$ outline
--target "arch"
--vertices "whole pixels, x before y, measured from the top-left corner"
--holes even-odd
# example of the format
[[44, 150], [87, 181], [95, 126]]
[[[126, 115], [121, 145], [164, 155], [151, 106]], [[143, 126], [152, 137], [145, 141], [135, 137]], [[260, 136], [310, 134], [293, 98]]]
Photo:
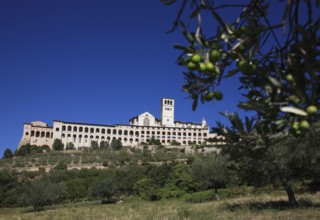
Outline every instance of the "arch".
[[163, 140], [160, 142], [165, 143], [165, 140]]
[[99, 139], [99, 136], [96, 136], [96, 139]]
[[143, 119], [143, 126], [150, 126], [150, 122], [149, 117], [148, 119], [147, 117]]
[[130, 131], [129, 134], [132, 135], [135, 133], [132, 131]]
[[178, 132], [178, 136], [181, 136], [181, 132]]
[[113, 134], [116, 135], [117, 134], [117, 130], [115, 129], [113, 129]]
[[139, 137], [137, 136], [139, 136], [139, 132], [137, 130], [135, 133], [135, 136]]
[[186, 145], [186, 141], [183, 141], [183, 144]]
[[74, 133], [73, 137], [73, 141], [75, 144], [76, 140], [76, 135]]
[[94, 133], [94, 128], [90, 128], [90, 133]]
[[55, 131], [59, 131], [59, 130], [58, 126], [55, 130]]
[[147, 131], [146, 134], [150, 134], [150, 131]]
[[67, 137], [71, 137], [70, 133], [69, 135], [68, 133]]
[[196, 136], [197, 134], [198, 133], [193, 133], [193, 136]]
[[49, 138], [50, 138], [50, 132], [46, 132], [46, 137]]
[[62, 131], [66, 131], [66, 126], [62, 126]]
[[31, 134], [32, 137], [33, 135], [34, 137], [35, 133], [32, 129]]
[[100, 129], [98, 128], [96, 128], [96, 133], [100, 133]]
[[122, 130], [119, 129], [118, 131], [118, 135], [122, 135]]
[[74, 133], [75, 132], [77, 132], [77, 127], [75, 125], [73, 128]]
[[160, 135], [160, 131], [157, 131], [157, 134]]
[[128, 135], [128, 131], [126, 130], [124, 130], [124, 135]]
[[128, 140], [131, 142], [133, 142], [133, 139], [131, 138]]
[[163, 130], [162, 135], [166, 135], [165, 130], [164, 132]]
[[88, 135], [85, 135], [84, 138], [88, 138]]
[[24, 134], [28, 136], [29, 134], [29, 132], [27, 132]]
[[124, 141], [127, 142], [127, 138], [124, 138]]
[[155, 131], [152, 131], [151, 134], [154, 135], [155, 135]]
[[190, 133], [188, 133], [188, 136], [192, 136], [192, 134]]
[[83, 132], [83, 127], [79, 127], [79, 132]]
[[175, 136], [176, 134], [176, 132], [173, 132], [172, 135]]
[[135, 143], [136, 141], [138, 144], [139, 140], [140, 139], [135, 139]]
[[63, 138], [65, 138], [65, 134], [63, 132], [62, 137]]
[[112, 139], [109, 137], [107, 137], [107, 140], [110, 141]]
[[122, 141], [122, 138], [118, 138], [119, 141]]
[[111, 129], [107, 129], [107, 134], [111, 134]]
[[72, 131], [72, 127], [70, 126], [68, 126], [68, 131]]
[[90, 139], [93, 139], [93, 135], [90, 135]]
[[201, 135], [202, 137], [201, 133], [198, 133], [199, 138]]
[[100, 138], [103, 140], [105, 140], [105, 137], [103, 136]]
[[167, 135], [171, 135], [171, 132], [168, 132]]
[[41, 137], [45, 137], [45, 132], [43, 130], [41, 133]]
[[79, 135], [78, 138], [80, 144], [82, 141], [82, 135]]
[[88, 133], [89, 131], [88, 127], [85, 127], [85, 133]]
[[105, 134], [105, 129], [103, 129], [105, 128], [101, 129], [101, 133], [104, 134]]

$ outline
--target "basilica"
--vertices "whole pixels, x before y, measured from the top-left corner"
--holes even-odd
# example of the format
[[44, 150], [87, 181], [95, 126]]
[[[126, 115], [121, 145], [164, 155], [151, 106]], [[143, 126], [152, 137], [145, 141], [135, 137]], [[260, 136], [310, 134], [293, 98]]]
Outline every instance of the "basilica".
[[174, 99], [164, 98], [161, 101], [161, 119], [158, 119], [148, 112], [145, 112], [137, 116], [130, 119], [128, 125], [122, 124], [109, 125], [99, 124], [92, 124], [76, 122], [69, 122], [57, 120], [53, 120], [53, 127], [43, 122], [39, 121], [24, 124], [24, 128], [23, 135], [19, 144], [19, 147], [26, 144], [41, 146], [43, 145], [47, 145], [52, 148], [53, 141], [59, 138], [66, 147], [69, 142], [73, 143], [76, 149], [91, 147], [91, 142], [95, 141], [99, 143], [102, 141], [106, 141], [110, 142], [112, 139], [116, 139], [120, 140], [123, 146], [130, 146], [132, 147], [146, 143], [151, 139], [157, 139], [164, 145], [170, 145], [173, 141], [178, 142], [182, 145], [201, 144], [205, 143], [208, 138], [212, 138], [216, 136], [216, 134], [210, 133], [209, 127], [204, 119], [200, 123], [182, 122], [174, 120]]

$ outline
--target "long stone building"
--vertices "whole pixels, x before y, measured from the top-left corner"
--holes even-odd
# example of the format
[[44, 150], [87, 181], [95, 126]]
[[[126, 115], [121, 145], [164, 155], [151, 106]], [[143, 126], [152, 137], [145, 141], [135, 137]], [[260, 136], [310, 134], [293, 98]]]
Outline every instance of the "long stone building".
[[217, 135], [210, 132], [209, 127], [204, 119], [200, 123], [174, 121], [174, 99], [163, 98], [161, 101], [161, 119], [158, 119], [148, 112], [143, 113], [129, 120], [130, 124], [129, 125], [121, 124], [110, 125], [82, 123], [78, 122], [69, 122], [57, 120], [53, 120], [53, 127], [43, 122], [39, 121], [24, 124], [24, 128], [23, 135], [19, 144], [19, 147], [28, 143], [37, 146], [47, 145], [51, 147], [55, 139], [59, 139], [63, 142], [65, 147], [70, 142], [74, 144], [75, 148], [79, 148], [90, 147], [92, 141], [100, 142], [105, 141], [111, 142], [113, 138], [120, 140], [123, 146], [135, 146], [148, 141], [152, 138], [157, 139], [164, 145], [170, 145], [174, 140], [182, 144], [180, 145], [201, 144], [209, 138], [215, 137]]

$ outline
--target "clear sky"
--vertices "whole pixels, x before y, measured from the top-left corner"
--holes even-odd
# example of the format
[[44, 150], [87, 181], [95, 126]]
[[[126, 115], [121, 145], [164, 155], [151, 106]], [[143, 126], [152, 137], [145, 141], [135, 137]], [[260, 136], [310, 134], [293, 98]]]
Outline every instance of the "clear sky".
[[223, 101], [200, 105], [194, 113], [191, 109], [192, 102], [181, 89], [183, 82], [182, 68], [174, 64], [180, 52], [172, 48], [174, 44], [185, 42], [179, 30], [171, 34], [164, 33], [171, 28], [179, 6], [169, 7], [162, 5], [159, 0], [120, 1], [102, 0], [0, 0], [0, 158], [7, 147], [15, 151], [22, 135], [24, 123], [40, 120], [52, 125], [53, 120], [105, 124], [128, 124], [131, 117], [147, 111], [160, 119], [160, 100], [164, 97], [176, 99], [175, 120], [198, 122], [204, 117], [210, 126], [214, 126], [217, 120], [224, 121], [218, 111], [235, 111], [236, 101], [241, 97], [236, 80], [228, 80], [222, 90], [225, 94]]

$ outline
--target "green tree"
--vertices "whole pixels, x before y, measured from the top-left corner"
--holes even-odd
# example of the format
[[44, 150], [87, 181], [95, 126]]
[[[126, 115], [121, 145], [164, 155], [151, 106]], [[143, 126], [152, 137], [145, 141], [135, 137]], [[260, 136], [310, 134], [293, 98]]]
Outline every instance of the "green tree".
[[74, 144], [72, 142], [68, 142], [70, 143], [67, 143], [66, 148], [66, 150], [74, 150], [75, 148]]
[[60, 139], [55, 139], [52, 146], [52, 149], [58, 151], [62, 151], [64, 149], [64, 145]]
[[100, 148], [103, 149], [109, 148], [110, 146], [108, 141], [101, 141], [100, 144]]
[[102, 199], [102, 203], [111, 203], [115, 202], [114, 196], [118, 195], [117, 194], [117, 187], [113, 178], [107, 178], [96, 182], [93, 184], [92, 185], [90, 189], [91, 195], [93, 197], [101, 198]]
[[91, 141], [91, 149], [95, 150], [99, 149], [99, 146], [97, 141]]
[[111, 147], [112, 148], [116, 150], [118, 150], [122, 148], [122, 142], [119, 140], [114, 138], [113, 140], [112, 138]]
[[216, 195], [219, 188], [224, 187], [228, 184], [232, 184], [233, 180], [231, 171], [228, 168], [229, 164], [227, 158], [220, 154], [213, 154], [205, 158], [196, 158], [192, 164], [191, 168], [192, 170], [192, 175], [196, 181], [200, 184], [203, 189], [214, 189]]
[[[228, 77], [238, 77], [241, 84], [239, 88], [243, 94], [245, 100], [239, 100], [238, 107], [247, 111], [251, 111], [253, 116], [245, 118], [243, 123], [237, 113], [224, 115], [231, 121], [231, 127], [226, 127], [219, 123], [215, 131], [224, 136], [226, 144], [223, 151], [235, 154], [230, 158], [242, 157], [257, 162], [267, 150], [278, 142], [294, 135], [298, 139], [312, 130], [319, 133], [320, 125], [320, 94], [319, 89], [320, 79], [319, 56], [320, 50], [319, 5], [319, 1], [264, 1], [252, 0], [245, 4], [217, 3], [217, 1], [181, 0], [182, 4], [172, 30], [176, 29], [181, 24], [182, 32], [188, 42], [184, 45], [176, 45], [175, 48], [182, 50], [182, 54], [178, 57], [178, 63], [188, 69], [184, 74], [186, 84], [182, 86], [183, 90], [188, 93], [193, 101], [192, 109], [196, 109], [199, 99], [202, 103], [221, 100], [224, 96], [218, 89]], [[192, 2], [190, 16], [191, 22], [194, 21], [194, 25], [188, 25], [195, 30], [189, 30], [182, 20], [184, 18], [183, 13], [188, 13], [186, 6], [188, 2]], [[295, 207], [296, 201], [291, 186], [287, 180], [285, 186], [290, 204]], [[269, 17], [274, 16], [269, 7], [269, 5], [283, 9], [283, 15], [278, 21]], [[209, 31], [202, 23], [202, 18], [209, 20], [212, 14], [212, 25]], [[177, 0], [160, 0], [168, 5], [175, 3]], [[288, 152], [288, 157], [299, 152], [293, 150]], [[233, 17], [227, 10], [232, 10]], [[212, 33], [212, 27], [217, 29]], [[234, 13], [238, 9], [240, 13]], [[309, 150], [305, 147], [304, 152]]]
[[47, 180], [49, 179], [40, 179], [42, 180], [38, 180], [26, 183], [19, 189], [20, 195], [18, 199], [20, 205], [29, 205], [33, 206], [34, 210], [35, 211], [39, 211], [43, 210], [45, 206], [47, 206], [55, 204], [61, 202], [66, 196], [66, 190], [64, 185], [62, 184], [52, 183], [54, 182]]
[[8, 147], [4, 152], [3, 158], [12, 158], [13, 157], [13, 153], [12, 152]]

